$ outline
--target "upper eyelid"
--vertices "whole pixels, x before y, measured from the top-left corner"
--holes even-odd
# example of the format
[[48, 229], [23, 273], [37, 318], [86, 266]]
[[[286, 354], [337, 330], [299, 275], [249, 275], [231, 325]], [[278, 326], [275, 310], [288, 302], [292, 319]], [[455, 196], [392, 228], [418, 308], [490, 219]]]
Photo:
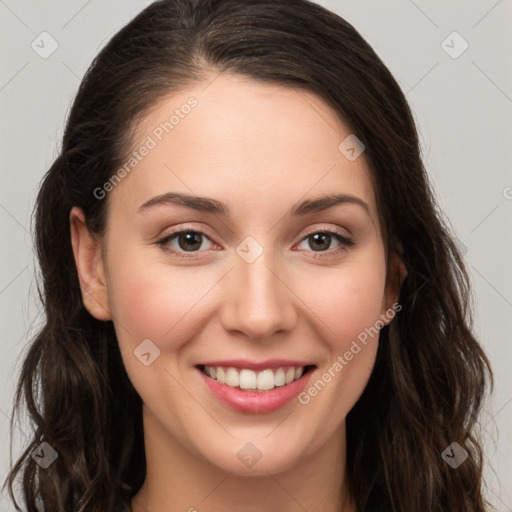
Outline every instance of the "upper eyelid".
[[327, 226], [323, 226], [321, 227], [311, 228], [311, 229], [307, 231], [301, 240], [310, 235], [316, 233], [320, 232], [324, 232], [338, 234], [347, 238], [351, 237], [352, 236], [350, 233], [346, 235], [340, 232], [340, 228], [334, 228]]

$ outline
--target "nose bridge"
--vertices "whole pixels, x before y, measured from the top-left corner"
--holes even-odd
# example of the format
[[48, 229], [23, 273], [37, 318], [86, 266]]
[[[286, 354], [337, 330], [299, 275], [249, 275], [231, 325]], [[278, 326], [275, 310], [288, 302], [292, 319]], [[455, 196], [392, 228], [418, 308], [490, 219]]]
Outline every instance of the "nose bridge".
[[[253, 242], [249, 240], [246, 246], [243, 241], [237, 249], [238, 255], [235, 261], [235, 267], [232, 272], [231, 284], [224, 310], [224, 323], [226, 328], [243, 332], [251, 338], [264, 339], [272, 336], [274, 332], [291, 329], [296, 319], [295, 309], [293, 305], [293, 296], [285, 285], [273, 257], [274, 253], [271, 248], [261, 249], [254, 260], [256, 247]], [[244, 253], [243, 249], [250, 249]], [[245, 257], [250, 253], [252, 257]]]

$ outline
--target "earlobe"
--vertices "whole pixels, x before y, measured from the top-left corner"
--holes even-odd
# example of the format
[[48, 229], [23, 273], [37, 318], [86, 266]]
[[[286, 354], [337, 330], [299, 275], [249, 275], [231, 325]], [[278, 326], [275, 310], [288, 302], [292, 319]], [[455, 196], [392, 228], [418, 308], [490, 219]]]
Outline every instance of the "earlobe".
[[111, 314], [106, 281], [100, 241], [88, 230], [85, 221], [85, 216], [82, 210], [77, 207], [73, 207], [70, 213], [70, 221], [71, 239], [74, 257], [80, 284], [84, 306], [92, 316], [99, 320], [111, 320]]
[[396, 298], [397, 302], [399, 297], [401, 287], [408, 273], [406, 267], [404, 263], [401, 255], [395, 255], [396, 260], [392, 266], [397, 283]]

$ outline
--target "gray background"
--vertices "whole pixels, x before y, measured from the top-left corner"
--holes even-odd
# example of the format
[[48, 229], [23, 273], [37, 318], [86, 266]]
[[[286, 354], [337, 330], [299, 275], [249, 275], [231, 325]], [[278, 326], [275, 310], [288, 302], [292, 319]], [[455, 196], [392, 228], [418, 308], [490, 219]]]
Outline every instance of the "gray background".
[[[510, 369], [512, 350], [512, 180], [511, 165], [512, 59], [511, 0], [454, 1], [398, 0], [324, 0], [319, 3], [345, 17], [367, 39], [394, 74], [408, 98], [419, 126], [424, 159], [442, 206], [459, 238], [471, 273], [476, 303], [476, 328], [496, 372], [496, 391], [485, 407], [480, 423], [486, 444], [488, 495], [499, 511], [512, 511], [512, 373]], [[39, 3], [34, 0], [0, 0], [0, 28], [1, 68], [0, 72], [1, 144], [0, 230], [1, 236], [0, 294], [2, 350], [0, 361], [0, 479], [5, 477], [9, 461], [9, 425], [14, 386], [28, 339], [42, 321], [34, 281], [35, 260], [30, 233], [30, 216], [40, 178], [55, 158], [64, 123], [73, 96], [89, 63], [106, 41], [149, 2], [140, 0], [54, 0]], [[43, 59], [31, 46], [34, 40], [42, 52], [51, 49], [49, 36], [39, 36], [46, 30], [59, 45], [54, 53]], [[0, 497], [0, 511], [12, 510], [6, 499]], [[23, 433], [16, 437], [16, 456], [23, 441]], [[467, 50], [458, 56], [467, 41]], [[27, 423], [20, 427], [26, 433]]]

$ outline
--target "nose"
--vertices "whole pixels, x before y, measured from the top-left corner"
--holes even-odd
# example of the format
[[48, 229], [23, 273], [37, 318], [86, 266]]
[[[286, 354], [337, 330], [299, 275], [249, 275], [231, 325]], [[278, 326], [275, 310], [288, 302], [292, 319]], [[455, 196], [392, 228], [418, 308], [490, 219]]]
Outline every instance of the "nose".
[[223, 327], [228, 331], [242, 333], [250, 339], [259, 340], [269, 339], [278, 332], [291, 330], [297, 321], [297, 313], [294, 303], [297, 299], [283, 272], [272, 263], [270, 256], [271, 251], [265, 251], [256, 261], [249, 263], [240, 258], [236, 261], [235, 266], [227, 276], [229, 280], [226, 284], [226, 294], [221, 316]]

